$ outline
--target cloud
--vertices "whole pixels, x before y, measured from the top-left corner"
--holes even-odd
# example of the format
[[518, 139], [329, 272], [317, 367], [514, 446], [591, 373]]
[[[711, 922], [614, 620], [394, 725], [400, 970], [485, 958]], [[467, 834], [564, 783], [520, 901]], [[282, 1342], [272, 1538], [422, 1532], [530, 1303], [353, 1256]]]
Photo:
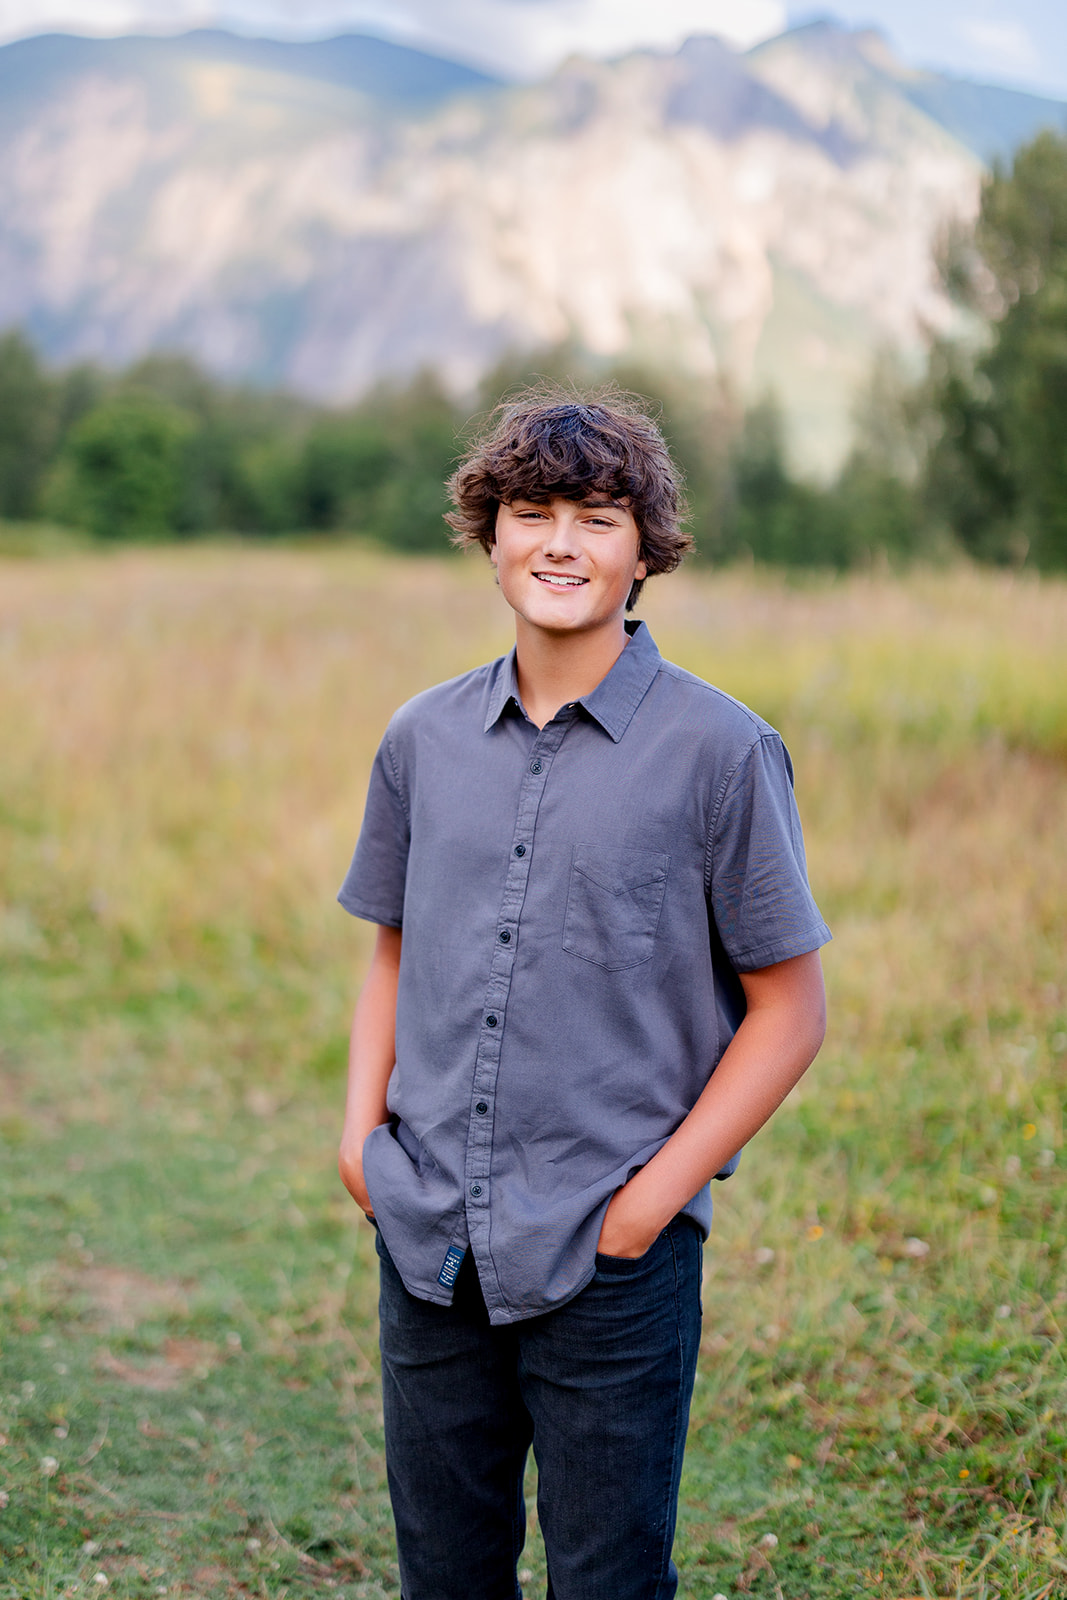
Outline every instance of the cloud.
[[419, 25], [395, 0], [306, 0], [300, 4], [289, 0], [0, 0], [0, 37], [8, 38], [49, 31], [100, 34], [135, 32], [171, 33], [202, 26], [233, 26], [243, 31], [296, 36], [321, 36], [346, 29], [373, 26], [399, 34], [411, 31]]
[[519, 74], [545, 70], [573, 51], [605, 57], [639, 47], [674, 48], [691, 34], [717, 33], [738, 46], [747, 46], [780, 31], [785, 25], [785, 7], [777, 0], [598, 0], [457, 0], [450, 6], [435, 5], [432, 0], [415, 0], [411, 7], [425, 27], [443, 37], [463, 37], [470, 46], [486, 50], [503, 63], [506, 59]]
[[1041, 58], [1033, 40], [1026, 28], [1019, 21], [965, 18], [958, 22], [958, 31], [990, 69], [1002, 72], [1028, 73], [1040, 68]]
[[294, 37], [323, 37], [335, 32], [363, 29], [440, 49], [486, 65], [513, 77], [530, 77], [550, 69], [571, 52], [608, 56], [643, 47], [673, 49], [691, 34], [716, 33], [742, 48], [781, 31], [787, 16], [783, 0], [581, 0], [0, 0], [0, 39], [53, 30], [109, 34], [142, 31], [169, 33], [202, 26], [230, 26], [243, 32]]

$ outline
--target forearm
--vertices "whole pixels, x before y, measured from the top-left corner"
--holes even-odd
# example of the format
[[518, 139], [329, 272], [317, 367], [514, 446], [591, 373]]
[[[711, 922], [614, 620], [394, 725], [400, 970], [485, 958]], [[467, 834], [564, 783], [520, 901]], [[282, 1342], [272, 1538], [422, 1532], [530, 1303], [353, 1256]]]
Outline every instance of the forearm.
[[742, 978], [748, 1004], [746, 1016], [693, 1109], [658, 1153], [614, 1196], [601, 1233], [600, 1248], [608, 1254], [632, 1255], [641, 1253], [676, 1214], [768, 1120], [807, 1069], [821, 1045], [825, 1029], [825, 1010], [819, 957], [815, 953]]
[[395, 1060], [395, 1022], [401, 940], [401, 930], [379, 926], [374, 954], [355, 1010], [350, 1037], [348, 1075], [345, 1114], [339, 1156], [339, 1169], [342, 1180], [365, 1212], [371, 1210], [362, 1170], [362, 1147], [369, 1131], [387, 1120], [386, 1091]]

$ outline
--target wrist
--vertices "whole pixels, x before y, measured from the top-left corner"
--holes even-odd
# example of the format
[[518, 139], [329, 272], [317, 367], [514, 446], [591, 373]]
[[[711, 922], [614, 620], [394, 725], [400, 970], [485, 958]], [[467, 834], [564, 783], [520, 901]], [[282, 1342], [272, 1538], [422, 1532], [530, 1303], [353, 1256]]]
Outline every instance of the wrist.
[[633, 1192], [632, 1181], [615, 1192], [604, 1216], [597, 1247], [598, 1253], [626, 1258], [634, 1258], [644, 1254], [651, 1246], [670, 1220], [670, 1216], [661, 1217], [659, 1209], [649, 1204], [639, 1191]]
[[342, 1182], [355, 1201], [366, 1214], [372, 1210], [364, 1176], [362, 1158], [362, 1138], [350, 1138], [346, 1135], [342, 1140], [338, 1156], [338, 1170]]

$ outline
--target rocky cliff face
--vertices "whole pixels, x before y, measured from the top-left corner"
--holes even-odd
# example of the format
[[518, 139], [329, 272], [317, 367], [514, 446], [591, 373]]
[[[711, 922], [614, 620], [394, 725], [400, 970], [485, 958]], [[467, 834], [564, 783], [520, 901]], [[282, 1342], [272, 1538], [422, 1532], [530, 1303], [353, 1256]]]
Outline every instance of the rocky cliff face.
[[[333, 401], [355, 396], [379, 379], [434, 366], [460, 391], [505, 352], [572, 340], [604, 358], [630, 354], [702, 374], [727, 373], [741, 389], [777, 388], [787, 407], [796, 455], [811, 466], [830, 466], [845, 443], [850, 392], [880, 344], [918, 356], [926, 328], [945, 329], [952, 318], [932, 266], [932, 245], [949, 218], [974, 214], [983, 162], [929, 105], [938, 82], [893, 62], [879, 37], [820, 26], [799, 30], [741, 57], [711, 39], [692, 40], [673, 56], [638, 54], [608, 65], [575, 60], [536, 87], [510, 88], [371, 40], [267, 47], [207, 33], [176, 40], [28, 41], [0, 52], [0, 323], [24, 324], [56, 360], [91, 357], [118, 364], [156, 347], [186, 350], [219, 374], [285, 385]], [[1034, 126], [1050, 113], [1031, 101]]]

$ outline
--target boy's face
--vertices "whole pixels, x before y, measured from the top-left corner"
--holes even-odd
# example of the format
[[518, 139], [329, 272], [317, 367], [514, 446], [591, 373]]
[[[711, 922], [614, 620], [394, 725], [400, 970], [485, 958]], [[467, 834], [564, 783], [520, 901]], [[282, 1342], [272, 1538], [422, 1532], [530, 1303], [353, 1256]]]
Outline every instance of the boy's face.
[[579, 502], [558, 498], [542, 503], [519, 499], [498, 509], [492, 558], [505, 599], [525, 625], [551, 634], [566, 634], [620, 626], [633, 582], [648, 575], [645, 562], [639, 558], [639, 530], [630, 509], [604, 494]]

